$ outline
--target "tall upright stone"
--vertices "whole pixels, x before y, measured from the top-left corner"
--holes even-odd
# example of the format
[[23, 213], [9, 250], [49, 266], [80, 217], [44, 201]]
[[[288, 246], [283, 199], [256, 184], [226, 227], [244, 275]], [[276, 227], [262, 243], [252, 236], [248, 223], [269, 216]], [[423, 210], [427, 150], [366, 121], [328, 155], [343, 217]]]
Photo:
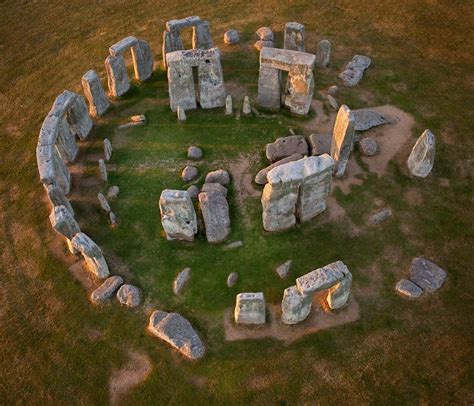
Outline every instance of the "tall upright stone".
[[52, 227], [57, 233], [63, 236], [69, 240], [73, 238], [75, 234], [80, 232], [79, 226], [77, 222], [74, 218], [72, 213], [64, 206], [55, 206], [52, 210], [49, 217]]
[[104, 156], [106, 161], [108, 161], [111, 159], [113, 150], [112, 145], [109, 139], [107, 138], [105, 138], [103, 142], [104, 150]]
[[119, 54], [118, 56], [109, 55], [105, 61], [105, 65], [108, 77], [108, 86], [110, 95], [115, 97], [119, 97], [125, 94], [130, 88], [130, 83], [126, 69], [125, 60], [123, 56]]
[[329, 40], [325, 39], [319, 41], [317, 46], [316, 61], [316, 66], [322, 68], [326, 68], [329, 64], [331, 52], [331, 44]]
[[73, 237], [71, 241], [74, 248], [80, 252], [83, 256], [87, 266], [90, 272], [91, 272], [99, 278], [104, 279], [109, 276], [109, 269], [102, 252], [100, 248], [90, 237], [83, 233], [79, 232]]
[[292, 286], [286, 289], [285, 289], [281, 305], [282, 309], [282, 323], [290, 325], [295, 324], [304, 320], [307, 318], [311, 310], [312, 305], [313, 295], [309, 295], [303, 294], [298, 290], [296, 286]]
[[187, 191], [165, 189], [162, 191], [159, 202], [162, 225], [168, 240], [172, 240], [176, 239], [190, 241], [194, 241], [194, 236], [197, 232], [197, 219], [194, 207]]
[[346, 105], [342, 105], [338, 112], [334, 126], [331, 144], [331, 156], [335, 163], [335, 176], [339, 178], [343, 176], [352, 149], [354, 136], [355, 120], [352, 112]]
[[413, 148], [407, 161], [408, 167], [412, 175], [424, 178], [430, 173], [434, 165], [435, 151], [435, 137], [429, 129], [426, 129], [418, 139]]
[[110, 105], [98, 75], [95, 70], [89, 70], [81, 79], [82, 84], [84, 93], [89, 103], [89, 114], [95, 117], [103, 115], [108, 109]]
[[305, 52], [305, 44], [304, 42], [305, 38], [305, 34], [304, 25], [299, 23], [293, 22], [289, 22], [285, 24], [284, 37], [284, 49], [292, 50], [294, 51]]

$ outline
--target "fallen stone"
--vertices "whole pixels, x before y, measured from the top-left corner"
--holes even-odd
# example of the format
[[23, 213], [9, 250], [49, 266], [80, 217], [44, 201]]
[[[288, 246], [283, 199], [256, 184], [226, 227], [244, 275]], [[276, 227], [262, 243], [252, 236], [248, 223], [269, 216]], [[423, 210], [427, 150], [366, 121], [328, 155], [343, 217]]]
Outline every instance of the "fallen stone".
[[225, 195], [220, 191], [212, 191], [207, 188], [205, 183], [198, 197], [204, 222], [207, 241], [213, 243], [218, 243], [225, 240], [230, 233], [230, 226], [229, 207]]
[[402, 279], [396, 284], [395, 289], [396, 291], [404, 296], [411, 298], [417, 298], [421, 296], [423, 292], [423, 290], [418, 286], [411, 281], [406, 279]]
[[258, 51], [262, 51], [260, 50], [265, 47], [268, 48], [274, 48], [274, 42], [272, 41], [267, 41], [259, 40], [255, 42], [254, 46]]
[[371, 216], [369, 222], [372, 224], [378, 224], [386, 220], [392, 216], [392, 210], [388, 208], [386, 208]]
[[99, 201], [101, 208], [108, 213], [112, 212], [111, 211], [111, 208], [107, 200], [103, 194], [99, 192], [97, 197]]
[[320, 41], [319, 41], [317, 46], [316, 61], [316, 66], [322, 68], [326, 68], [329, 64], [331, 52], [331, 44], [329, 40], [324, 39]]
[[369, 67], [371, 63], [371, 59], [369, 57], [361, 55], [355, 55], [351, 61], [347, 64], [344, 71], [339, 74], [339, 78], [343, 81], [343, 85], [347, 87], [354, 87], [359, 83], [363, 76], [365, 70]]
[[182, 122], [186, 121], [186, 114], [184, 109], [180, 106], [178, 106], [177, 109], [177, 115], [178, 121]]
[[276, 272], [279, 276], [279, 277], [283, 279], [287, 277], [291, 266], [292, 264], [292, 260], [289, 260], [284, 263], [276, 268]]
[[99, 159], [98, 161], [99, 167], [99, 174], [100, 178], [103, 182], [107, 182], [108, 178], [106, 165], [103, 159]]
[[240, 39], [239, 33], [234, 29], [229, 29], [231, 30], [226, 31], [224, 35], [224, 43], [231, 45], [239, 43]]
[[191, 185], [187, 190], [189, 197], [193, 200], [197, 198], [200, 192], [199, 188], [195, 185]]
[[332, 95], [328, 94], [327, 97], [327, 99], [330, 105], [334, 110], [338, 110], [339, 109], [339, 105], [337, 101]]
[[386, 117], [381, 113], [375, 110], [371, 109], [360, 109], [356, 110], [352, 110], [355, 122], [355, 131], [365, 131], [371, 128], [385, 124], [387, 124], [391, 122], [390, 118]]
[[227, 188], [222, 185], [218, 183], [206, 183], [202, 186], [201, 190], [202, 192], [215, 193], [222, 194], [225, 198], [227, 195]]
[[212, 171], [207, 174], [205, 179], [205, 183], [218, 183], [225, 186], [229, 184], [230, 182], [230, 178], [229, 174], [226, 170], [222, 169], [217, 169], [219, 170]]
[[227, 280], [227, 286], [230, 288], [234, 286], [237, 281], [238, 277], [238, 274], [235, 272], [233, 272], [229, 274]]
[[188, 148], [187, 155], [188, 159], [196, 160], [200, 160], [203, 156], [203, 152], [202, 152], [201, 148], [195, 146], [191, 146]]
[[256, 31], [257, 37], [258, 35], [259, 40], [266, 41], [274, 41], [274, 35], [272, 31], [269, 27], [261, 27]]
[[367, 138], [363, 138], [358, 142], [358, 146], [360, 153], [366, 156], [371, 156], [375, 155], [378, 151], [378, 144], [376, 140], [372, 138], [366, 137]]
[[308, 142], [311, 155], [314, 156], [325, 154], [330, 154], [331, 150], [331, 145], [332, 135], [328, 134], [314, 133], [316, 134], [311, 134], [308, 138]]
[[250, 115], [252, 113], [251, 109], [250, 100], [248, 96], [244, 96], [243, 104], [242, 109], [242, 114], [246, 115]]
[[130, 117], [130, 119], [132, 122], [139, 123], [144, 123], [146, 120], [146, 116], [142, 114], [140, 115], [135, 115]]
[[100, 304], [105, 302], [111, 298], [117, 290], [123, 283], [123, 278], [119, 276], [115, 275], [108, 278], [96, 289], [92, 292], [91, 297], [91, 301], [95, 304]]
[[186, 357], [192, 360], [196, 360], [202, 358], [205, 353], [205, 347], [202, 341], [187, 319], [176, 313], [169, 313], [159, 310], [153, 312], [149, 320], [148, 329], [152, 334], [168, 343]]
[[424, 178], [429, 175], [434, 165], [435, 151], [435, 137], [430, 130], [426, 129], [416, 142], [411, 152], [407, 162], [408, 167], [412, 175]]
[[230, 243], [225, 246], [226, 249], [233, 249], [242, 247], [244, 245], [242, 241], [238, 240], [240, 241], [237, 241]]
[[282, 309], [282, 323], [289, 325], [295, 324], [304, 320], [307, 318], [311, 310], [312, 305], [313, 295], [309, 294], [310, 295], [303, 294], [298, 290], [296, 286], [292, 286], [286, 289], [285, 289], [281, 305]]
[[188, 282], [191, 276], [191, 268], [187, 267], [182, 270], [176, 277], [173, 283], [173, 291], [175, 295], [180, 295], [183, 290]]
[[277, 161], [263, 169], [258, 172], [255, 178], [255, 183], [259, 184], [260, 185], [264, 185], [268, 182], [267, 178], [267, 174], [274, 168], [283, 164], [290, 162], [296, 161], [304, 157], [303, 156], [302, 154], [296, 153]]
[[234, 319], [237, 324], [264, 324], [266, 312], [265, 307], [265, 299], [262, 292], [253, 293], [247, 292], [245, 293], [239, 293], [236, 297], [236, 303], [234, 311]]
[[412, 261], [411, 268], [411, 278], [412, 282], [419, 286], [423, 291], [431, 293], [436, 292], [443, 284], [447, 275], [445, 271], [433, 262], [426, 260], [422, 258], [416, 258]]
[[199, 174], [199, 173], [197, 168], [193, 166], [186, 166], [183, 170], [181, 176], [183, 181], [187, 183], [197, 178]]
[[270, 162], [274, 162], [292, 155], [297, 153], [303, 155], [308, 155], [308, 146], [303, 136], [291, 135], [293, 136], [283, 137], [279, 138], [272, 143], [266, 145], [266, 157]]
[[225, 114], [228, 115], [232, 115], [233, 113], [233, 103], [231, 94], [226, 96], [225, 109]]
[[190, 241], [194, 241], [194, 236], [197, 232], [197, 219], [194, 207], [187, 191], [165, 189], [162, 191], [159, 202], [162, 225], [168, 240], [176, 239]]
[[132, 285], [128, 284], [123, 284], [117, 292], [117, 298], [120, 303], [129, 307], [137, 307], [141, 302], [141, 293], [140, 289]]
[[118, 196], [120, 189], [119, 191], [119, 187], [114, 185], [115, 186], [112, 186], [108, 189], [107, 196], [109, 199], [116, 198]]
[[112, 147], [112, 145], [109, 139], [105, 138], [103, 142], [104, 148], [104, 152], [105, 160], [108, 161], [111, 159], [113, 150]]
[[118, 128], [120, 130], [127, 129], [133, 127], [141, 126], [144, 125], [145, 122], [141, 121], [133, 122], [133, 121], [125, 124], [119, 125]]
[[339, 89], [340, 88], [336, 85], [333, 85], [329, 87], [327, 93], [333, 96], [334, 96], [338, 93]]

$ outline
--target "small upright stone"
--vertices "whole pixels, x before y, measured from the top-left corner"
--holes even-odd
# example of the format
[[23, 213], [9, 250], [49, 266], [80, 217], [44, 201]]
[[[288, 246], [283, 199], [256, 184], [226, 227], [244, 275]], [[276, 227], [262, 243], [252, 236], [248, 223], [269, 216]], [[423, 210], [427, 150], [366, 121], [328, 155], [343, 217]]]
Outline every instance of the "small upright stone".
[[113, 227], [117, 226], [118, 224], [117, 216], [111, 211], [109, 214], [109, 219], [112, 226]]
[[250, 115], [251, 113], [251, 109], [250, 100], [248, 96], [245, 96], [243, 102], [242, 110], [242, 114], [246, 115]]
[[291, 266], [292, 264], [292, 260], [289, 260], [277, 267], [276, 272], [279, 276], [279, 277], [283, 279], [287, 277]]
[[306, 51], [305, 50], [305, 34], [304, 25], [296, 22], [289, 22], [285, 24], [284, 37], [284, 49], [302, 52]]
[[187, 267], [187, 268], [183, 269], [176, 277], [173, 283], [173, 291], [175, 295], [179, 295], [183, 290], [188, 282], [191, 276], [191, 268]]
[[186, 114], [184, 109], [180, 106], [178, 106], [177, 111], [177, 113], [178, 121], [182, 122], [186, 121]]
[[239, 34], [235, 29], [231, 29], [227, 31], [226, 31], [224, 35], [224, 43], [228, 44], [229, 45], [233, 45], [239, 43], [240, 39]]
[[98, 193], [98, 198], [101, 208], [108, 213], [112, 212], [111, 211], [111, 208], [106, 198], [102, 193]]
[[114, 198], [118, 196], [119, 192], [120, 191], [118, 186], [112, 186], [108, 189], [107, 196], [109, 199]]
[[201, 148], [195, 146], [191, 146], [188, 148], [187, 155], [188, 159], [194, 160], [198, 160], [202, 159], [203, 155]]
[[200, 191], [198, 187], [195, 185], [191, 185], [187, 190], [189, 197], [193, 200], [197, 199], [198, 196]]
[[128, 284], [123, 284], [119, 289], [117, 293], [117, 298], [120, 303], [129, 307], [135, 307], [139, 305], [141, 301], [141, 293], [140, 289], [132, 285]]
[[183, 181], [186, 182], [186, 183], [191, 181], [198, 177], [199, 173], [197, 168], [193, 166], [187, 166], [183, 169], [181, 177]]
[[412, 175], [424, 178], [430, 173], [433, 167], [435, 155], [435, 137], [430, 130], [426, 129], [414, 145], [407, 162], [408, 167]]
[[258, 51], [262, 51], [260, 50], [265, 47], [269, 48], [273, 48], [274, 46], [274, 42], [272, 41], [265, 41], [259, 40], [255, 42], [254, 46]]
[[112, 145], [109, 139], [105, 138], [103, 142], [104, 146], [104, 151], [105, 161], [109, 161], [111, 159], [112, 155]]
[[265, 317], [266, 313], [265, 308], [265, 301], [264, 296], [262, 292], [252, 293], [247, 292], [238, 294], [236, 298], [236, 304], [234, 312], [234, 319], [237, 324], [265, 324]]
[[328, 94], [327, 97], [328, 101], [330, 105], [334, 110], [338, 110], [339, 109], [339, 105], [337, 101], [332, 95]]
[[233, 104], [232, 97], [229, 93], [226, 97], [225, 110], [225, 114], [228, 115], [232, 115], [233, 113]]
[[320, 67], [321, 68], [327, 68], [328, 65], [330, 60], [331, 48], [331, 44], [329, 40], [324, 39], [320, 41], [319, 41], [317, 46], [316, 61], [316, 66]]
[[91, 297], [91, 301], [95, 304], [100, 304], [110, 299], [119, 287], [123, 284], [123, 279], [119, 276], [115, 275], [108, 278], [96, 289], [92, 292]]
[[272, 31], [269, 27], [260, 27], [256, 32], [257, 35], [260, 40], [265, 41], [274, 41], [274, 35]]
[[445, 271], [433, 262], [426, 260], [422, 258], [416, 258], [412, 261], [411, 270], [411, 280], [422, 289], [427, 292], [432, 293], [436, 291], [442, 286], [447, 275]]
[[207, 174], [205, 179], [205, 183], [218, 183], [224, 186], [228, 185], [230, 182], [230, 178], [229, 174], [226, 170], [222, 169], [217, 169], [219, 170], [212, 171]]
[[402, 279], [395, 285], [395, 290], [402, 295], [411, 298], [417, 298], [421, 296], [423, 292], [423, 290], [418, 286], [411, 281], [406, 279]]
[[235, 272], [233, 272], [229, 274], [227, 280], [227, 286], [230, 288], [234, 286], [237, 281], [238, 277], [238, 274]]
[[99, 170], [100, 178], [103, 182], [107, 182], [108, 178], [106, 165], [103, 159], [99, 159], [98, 162], [99, 166]]
[[363, 155], [367, 156], [371, 156], [375, 155], [378, 151], [378, 144], [376, 140], [372, 138], [367, 137], [361, 139], [358, 144], [359, 150]]

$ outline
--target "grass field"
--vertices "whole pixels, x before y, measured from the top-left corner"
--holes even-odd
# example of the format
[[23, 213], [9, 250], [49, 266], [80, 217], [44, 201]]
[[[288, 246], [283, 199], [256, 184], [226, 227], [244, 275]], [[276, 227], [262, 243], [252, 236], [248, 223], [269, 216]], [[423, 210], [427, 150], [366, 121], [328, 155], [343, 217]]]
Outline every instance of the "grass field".
[[[469, 1], [406, 0], [396, 4], [389, 1], [305, 1], [249, 3], [244, 1], [180, 2], [138, 1], [93, 3], [79, 0], [36, 2], [5, 1], [0, 3], [0, 75], [1, 125], [0, 164], [0, 344], [4, 350], [0, 362], [0, 404], [104, 404], [109, 402], [109, 378], [127, 363], [130, 350], [147, 356], [153, 369], [146, 380], [120, 397], [123, 404], [251, 404], [473, 404], [473, 336], [473, 157], [474, 7]], [[159, 67], [150, 82], [137, 86], [104, 118], [98, 121], [77, 165], [83, 180], [97, 176], [96, 162], [89, 159], [101, 152], [102, 138], [109, 137], [115, 146], [109, 183], [120, 185], [121, 195], [112, 204], [121, 224], [112, 231], [94, 199], [95, 190], [83, 182], [71, 197], [83, 230], [99, 242], [114, 270], [143, 289], [146, 307], [180, 312], [196, 326], [209, 348], [205, 359], [197, 363], [186, 362], [145, 332], [146, 312], [125, 310], [116, 305], [93, 308], [79, 282], [66, 270], [71, 259], [50, 227], [44, 192], [37, 175], [35, 149], [39, 128], [55, 97], [65, 89], [80, 92], [80, 76], [93, 67], [105, 79], [104, 61], [110, 45], [129, 34], [150, 41], [156, 60], [161, 60], [161, 34], [166, 20], [196, 14], [210, 21], [214, 42], [223, 52], [224, 77], [232, 94], [256, 96], [258, 54], [251, 49], [255, 30], [264, 24], [273, 27], [280, 45], [285, 21], [304, 22], [307, 34], [306, 49], [314, 53], [317, 41], [326, 37], [334, 44], [331, 65], [327, 71], [316, 71], [316, 98], [321, 98], [317, 91], [335, 83], [338, 72], [354, 54], [368, 54], [375, 62], [357, 88], [343, 89], [338, 97], [352, 108], [391, 104], [412, 115], [416, 122], [409, 144], [427, 127], [437, 136], [437, 152], [434, 170], [427, 179], [411, 179], [404, 168], [407, 147], [394, 157], [383, 177], [377, 178], [354, 153], [365, 174], [364, 183], [352, 187], [349, 195], [337, 188], [333, 195], [346, 213], [345, 221], [325, 222], [323, 217], [284, 233], [268, 235], [261, 230], [261, 208], [258, 196], [239, 200], [234, 185], [230, 189], [232, 240], [242, 239], [246, 246], [233, 252], [206, 243], [202, 235], [192, 245], [164, 240], [157, 205], [162, 188], [183, 188], [179, 173], [184, 166], [187, 145], [202, 145], [205, 159], [198, 164], [202, 176], [210, 169], [248, 161], [253, 175], [264, 163], [263, 144], [288, 133], [289, 126], [308, 136], [307, 124], [314, 116], [302, 120], [283, 113], [272, 119], [225, 117], [221, 111], [192, 111], [181, 125], [168, 107], [166, 73]], [[268, 302], [279, 303], [282, 292], [298, 276], [340, 258], [346, 262], [354, 276], [353, 294], [360, 306], [360, 320], [305, 337], [290, 345], [271, 339], [227, 342], [224, 338], [222, 313], [234, 303], [236, 292], [263, 290]], [[398, 279], [405, 276], [414, 255], [431, 259], [449, 272], [441, 292], [413, 303], [397, 296], [393, 288]], [[366, 227], [367, 216], [375, 210], [374, 199], [381, 200], [395, 211], [392, 220], [377, 228]], [[177, 272], [187, 265], [193, 268], [192, 281], [181, 297], [173, 296], [170, 285]], [[148, 125], [116, 133], [116, 125], [134, 113], [146, 113]], [[241, 31], [242, 46], [227, 47], [221, 37], [228, 27]], [[277, 279], [274, 268], [290, 257], [295, 261], [288, 280]], [[224, 282], [231, 270], [240, 273], [237, 285], [229, 290]], [[349, 223], [362, 230], [356, 237], [348, 231]]]

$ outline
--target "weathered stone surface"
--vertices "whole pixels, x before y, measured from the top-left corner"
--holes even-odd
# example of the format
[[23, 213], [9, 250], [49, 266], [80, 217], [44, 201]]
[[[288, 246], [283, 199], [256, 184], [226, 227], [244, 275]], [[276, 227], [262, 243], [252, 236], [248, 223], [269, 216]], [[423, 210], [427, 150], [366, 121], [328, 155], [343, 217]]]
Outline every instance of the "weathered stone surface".
[[225, 240], [228, 236], [230, 232], [230, 226], [229, 207], [225, 195], [219, 191], [213, 191], [207, 188], [205, 183], [202, 189], [201, 193], [198, 195], [200, 206], [204, 221], [207, 241], [213, 243], [217, 243]]
[[339, 283], [329, 289], [328, 295], [326, 299], [328, 305], [331, 310], [339, 309], [346, 305], [350, 294], [350, 290], [352, 283], [352, 274], [347, 269], [343, 269], [344, 277]]
[[55, 148], [54, 144], [51, 145], [38, 145], [36, 152], [38, 169], [41, 181], [44, 185], [55, 184], [59, 186], [66, 196], [71, 190], [71, 176], [67, 167]]
[[306, 319], [310, 312], [311, 311], [313, 295], [309, 294], [310, 295], [303, 294], [298, 290], [296, 286], [292, 286], [286, 289], [285, 289], [282, 301], [282, 323], [290, 325], [295, 324], [302, 321]]
[[139, 288], [135, 286], [128, 284], [123, 284], [117, 292], [117, 298], [120, 303], [129, 307], [136, 307], [140, 305], [141, 301], [141, 292]]
[[447, 275], [444, 270], [434, 263], [425, 259], [421, 258], [416, 258], [412, 261], [411, 268], [411, 280], [422, 289], [426, 292], [432, 293], [438, 290], [442, 286]]
[[108, 161], [111, 159], [113, 150], [112, 147], [112, 145], [109, 139], [105, 138], [103, 142], [104, 148], [104, 152], [105, 160]]
[[179, 105], [177, 108], [177, 115], [178, 121], [182, 122], [186, 121], [186, 114], [184, 108]]
[[89, 114], [94, 117], [103, 115], [108, 109], [110, 105], [99, 77], [95, 70], [89, 70], [81, 79], [82, 84], [84, 93], [89, 103]]
[[331, 52], [331, 44], [329, 40], [325, 39], [319, 41], [317, 46], [316, 61], [316, 66], [322, 68], [326, 68], [329, 64]]
[[421, 288], [411, 281], [406, 279], [402, 279], [395, 285], [395, 290], [402, 295], [407, 297], [410, 298], [417, 298], [421, 296], [423, 292]]
[[138, 44], [132, 47], [131, 50], [134, 68], [135, 74], [135, 78], [143, 82], [148, 79], [152, 76], [154, 63], [153, 54], [148, 42], [138, 39]]
[[109, 55], [105, 61], [105, 65], [108, 77], [108, 86], [110, 95], [115, 97], [119, 97], [126, 93], [130, 88], [130, 83], [126, 69], [125, 61], [123, 56], [119, 55], [115, 56]]
[[239, 43], [240, 39], [239, 33], [234, 29], [229, 29], [231, 30], [226, 31], [224, 35], [224, 43], [231, 45]]
[[267, 177], [268, 172], [274, 168], [283, 164], [296, 161], [302, 158], [303, 158], [303, 154], [296, 153], [275, 162], [267, 167], [263, 169], [258, 172], [255, 178], [255, 183], [262, 185], [264, 185], [268, 182]]
[[107, 278], [109, 275], [109, 269], [101, 250], [97, 244], [88, 236], [81, 232], [75, 234], [71, 241], [72, 247], [83, 255], [84, 259], [89, 270], [99, 278]]
[[205, 179], [205, 183], [218, 183], [225, 186], [229, 184], [230, 182], [230, 178], [229, 174], [226, 170], [222, 169], [217, 169], [219, 170], [212, 171], [207, 174]]
[[107, 170], [106, 165], [103, 159], [99, 159], [98, 161], [99, 169], [99, 174], [100, 178], [103, 182], [107, 182], [108, 180]]
[[279, 160], [290, 156], [294, 154], [307, 155], [308, 153], [308, 146], [304, 136], [292, 135], [292, 136], [282, 137], [278, 138], [272, 143], [266, 145], [266, 157], [270, 162], [274, 162]]
[[287, 261], [276, 268], [276, 272], [279, 276], [279, 277], [283, 279], [287, 277], [291, 266], [292, 264], [292, 260], [289, 260]]
[[359, 151], [364, 155], [367, 156], [371, 156], [375, 155], [378, 151], [378, 144], [376, 140], [372, 138], [368, 137], [361, 139], [358, 144]]
[[166, 22], [166, 29], [171, 32], [175, 31], [179, 31], [185, 28], [188, 28], [193, 26], [197, 23], [201, 21], [200, 17], [198, 16], [189, 16], [182, 19], [176, 19], [170, 20]]
[[259, 106], [269, 110], [278, 111], [281, 105], [281, 96], [280, 73], [278, 69], [260, 65], [259, 71], [258, 92], [258, 102]]
[[435, 151], [435, 137], [431, 131], [426, 129], [416, 142], [407, 161], [408, 167], [412, 175], [424, 178], [429, 175], [434, 165]]
[[227, 280], [227, 286], [230, 288], [234, 286], [237, 281], [238, 277], [238, 274], [235, 272], [233, 272], [229, 274]]
[[58, 125], [58, 132], [55, 145], [57, 150], [64, 162], [69, 163], [74, 161], [78, 153], [78, 149], [75, 136], [71, 130], [69, 123], [67, 121], [65, 116], [60, 118]]
[[189, 182], [197, 178], [199, 174], [198, 170], [196, 167], [192, 166], [186, 166], [183, 170], [181, 176], [183, 181], [185, 182]]
[[109, 198], [116, 198], [118, 195], [120, 191], [119, 187], [117, 186], [112, 186], [108, 189], [107, 196]]
[[210, 32], [209, 21], [200, 21], [195, 23], [193, 27], [192, 47], [195, 49], [209, 49], [214, 46]]
[[359, 83], [363, 76], [365, 70], [369, 67], [371, 63], [371, 59], [369, 57], [361, 55], [355, 55], [351, 61], [347, 64], [344, 71], [339, 74], [339, 78], [343, 81], [343, 85], [347, 87], [351, 87], [355, 86]]
[[63, 95], [67, 98], [73, 98], [70, 107], [65, 111], [70, 128], [73, 134], [81, 140], [86, 140], [93, 126], [92, 118], [89, 115], [85, 99], [81, 95], [68, 91], [64, 91], [56, 100], [53, 109], [56, 108], [58, 101]]
[[301, 52], [305, 52], [305, 42], [304, 44], [305, 34], [304, 25], [299, 23], [293, 22], [289, 22], [285, 24], [284, 35], [284, 49], [292, 50]]
[[101, 208], [108, 213], [112, 212], [111, 211], [111, 208], [106, 198], [102, 193], [98, 193], [98, 198]]
[[350, 273], [346, 265], [342, 261], [338, 261], [312, 271], [296, 279], [296, 285], [299, 291], [303, 294], [313, 294], [332, 287], [346, 277]]
[[225, 109], [225, 114], [228, 115], [232, 115], [233, 113], [233, 104], [232, 97], [230, 94], [226, 96]]
[[123, 283], [123, 278], [119, 276], [115, 275], [108, 278], [96, 289], [92, 292], [91, 297], [91, 301], [95, 304], [100, 304], [105, 302], [111, 298], [117, 290]]
[[198, 196], [200, 192], [199, 188], [195, 185], [191, 185], [187, 190], [189, 196], [192, 200], [197, 199]]
[[274, 35], [272, 31], [269, 27], [260, 27], [256, 32], [257, 35], [260, 40], [265, 41], [274, 41]]
[[49, 219], [53, 229], [59, 234], [69, 239], [73, 238], [75, 234], [80, 232], [79, 226], [77, 222], [74, 218], [72, 213], [63, 205], [53, 207], [53, 208], [50, 214]]
[[166, 189], [162, 191], [159, 202], [162, 225], [168, 240], [178, 239], [183, 240], [192, 241], [194, 240], [194, 236], [197, 232], [197, 220], [195, 210], [187, 191], [183, 191]]
[[327, 99], [330, 105], [334, 110], [338, 110], [339, 109], [339, 105], [337, 101], [332, 95], [328, 94], [327, 97]]
[[188, 149], [187, 154], [187, 158], [190, 159], [194, 160], [198, 160], [202, 159], [203, 155], [202, 149], [196, 146], [190, 146]]
[[56, 184], [43, 185], [47, 192], [48, 197], [52, 206], [62, 206], [66, 207], [69, 212], [74, 216], [74, 211], [71, 204], [65, 195], [62, 189]]
[[235, 241], [230, 243], [225, 246], [226, 249], [233, 249], [243, 247], [243, 242], [239, 240], [240, 241]]
[[109, 47], [109, 53], [113, 56], [122, 55], [132, 47], [137, 45], [138, 44], [138, 40], [136, 37], [132, 36], [127, 36], [129, 37], [126, 37]]
[[312, 156], [315, 156], [325, 154], [331, 154], [331, 149], [332, 135], [328, 134], [314, 133], [316, 134], [311, 134], [308, 138], [308, 143], [310, 152]]
[[251, 109], [250, 100], [248, 96], [244, 96], [243, 104], [242, 109], [242, 114], [246, 115], [250, 115], [251, 113]]
[[338, 93], [339, 89], [340, 88], [336, 85], [333, 85], [329, 87], [327, 93], [333, 96], [334, 96]]
[[246, 292], [244, 293], [239, 293], [236, 297], [236, 303], [234, 311], [234, 319], [237, 324], [264, 324], [266, 312], [265, 307], [265, 299], [262, 292], [252, 293]]
[[342, 105], [338, 112], [334, 126], [331, 147], [331, 157], [335, 160], [336, 169], [335, 173], [336, 177], [343, 177], [353, 144], [355, 121], [354, 117], [351, 111], [346, 105]]
[[215, 193], [222, 194], [225, 198], [227, 195], [227, 188], [226, 188], [222, 185], [218, 183], [205, 183], [202, 187], [201, 192]]
[[254, 47], [259, 51], [261, 51], [264, 47], [268, 48], [272, 48], [274, 47], [274, 43], [273, 41], [269, 41], [259, 40], [254, 43]]
[[173, 291], [175, 295], [180, 295], [183, 290], [189, 281], [189, 280], [191, 276], [191, 268], [187, 267], [188, 268], [184, 268], [181, 272], [180, 271], [174, 280], [173, 285]]
[[352, 110], [355, 122], [355, 131], [364, 131], [377, 126], [389, 123], [390, 119], [381, 113], [375, 110], [366, 108], [368, 109], [362, 109]]
[[205, 353], [205, 347], [202, 341], [187, 319], [176, 313], [169, 313], [158, 310], [153, 312], [149, 320], [148, 329], [152, 334], [168, 343], [186, 357], [192, 360], [196, 360], [202, 358]]
[[371, 216], [369, 222], [372, 224], [377, 224], [382, 222], [386, 220], [392, 216], [392, 211], [390, 208], [386, 208], [378, 212]]

